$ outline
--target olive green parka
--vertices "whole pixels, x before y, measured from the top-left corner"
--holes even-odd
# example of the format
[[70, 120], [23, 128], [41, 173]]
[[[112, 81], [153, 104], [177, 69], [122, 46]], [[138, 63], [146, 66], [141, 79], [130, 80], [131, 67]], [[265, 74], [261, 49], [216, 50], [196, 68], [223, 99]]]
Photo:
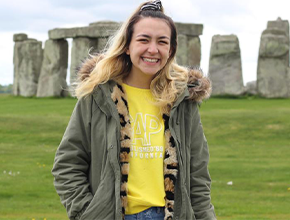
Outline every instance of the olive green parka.
[[[85, 98], [82, 98], [77, 102], [62, 140], [57, 150], [52, 171], [54, 178], [54, 185], [62, 203], [66, 208], [69, 218], [73, 220], [123, 220], [127, 201], [127, 181], [129, 169], [130, 133], [128, 129], [130, 125], [126, 95], [122, 87], [112, 80], [96, 87], [92, 94]], [[189, 219], [212, 220], [216, 219], [210, 196], [210, 189], [211, 181], [208, 169], [209, 153], [206, 139], [204, 135], [197, 104], [203, 99], [208, 97], [210, 93], [210, 82], [199, 70], [190, 70], [189, 75], [188, 86], [178, 98], [172, 107], [169, 115], [164, 115], [165, 131], [166, 140], [164, 165], [165, 199], [165, 219]], [[90, 61], [83, 65], [81, 71], [88, 75], [94, 64]]]

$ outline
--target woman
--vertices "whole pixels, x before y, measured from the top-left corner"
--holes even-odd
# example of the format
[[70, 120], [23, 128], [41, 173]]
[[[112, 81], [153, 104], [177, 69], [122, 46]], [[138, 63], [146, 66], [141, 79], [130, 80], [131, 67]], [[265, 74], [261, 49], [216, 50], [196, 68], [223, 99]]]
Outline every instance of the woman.
[[197, 70], [190, 70], [176, 64], [174, 60], [177, 47], [177, 37], [176, 28], [171, 18], [165, 15], [160, 1], [142, 3], [129, 19], [124, 24], [112, 40], [109, 48], [105, 53], [91, 58], [84, 63], [79, 71], [80, 81], [76, 89], [76, 95], [79, 100], [76, 105], [65, 133], [56, 154], [54, 166], [52, 172], [55, 178], [54, 184], [63, 204], [66, 208], [70, 219], [198, 219], [216, 219], [213, 206], [210, 201], [210, 178], [207, 167], [209, 158], [207, 144], [200, 121], [197, 103], [210, 95], [210, 82]]

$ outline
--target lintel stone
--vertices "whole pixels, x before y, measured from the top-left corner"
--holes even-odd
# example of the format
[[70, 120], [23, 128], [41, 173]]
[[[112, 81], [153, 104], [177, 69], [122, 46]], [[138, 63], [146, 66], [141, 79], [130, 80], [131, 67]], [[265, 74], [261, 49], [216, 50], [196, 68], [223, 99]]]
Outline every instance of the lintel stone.
[[68, 38], [87, 37], [91, 38], [108, 37], [114, 34], [116, 30], [118, 30], [120, 24], [116, 22], [96, 22], [98, 23], [93, 23], [92, 22], [90, 26], [71, 28], [57, 28], [50, 30], [49, 31], [49, 39], [55, 40], [60, 39]]
[[198, 36], [203, 34], [203, 26], [202, 24], [198, 24], [186, 23], [175, 22], [175, 23], [177, 30], [178, 34], [181, 34], [189, 36]]
[[14, 34], [13, 37], [13, 41], [16, 42], [24, 41], [28, 39], [28, 35], [23, 33], [17, 33], [19, 34]]

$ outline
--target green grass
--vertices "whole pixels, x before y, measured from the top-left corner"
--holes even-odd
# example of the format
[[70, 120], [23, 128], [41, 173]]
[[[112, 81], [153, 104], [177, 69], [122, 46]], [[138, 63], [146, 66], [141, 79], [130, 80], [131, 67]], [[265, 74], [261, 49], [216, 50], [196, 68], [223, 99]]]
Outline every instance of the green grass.
[[[210, 171], [212, 179], [212, 201], [215, 207], [218, 219], [225, 220], [290, 220], [290, 214], [290, 158], [290, 99], [285, 99], [233, 98], [213, 98], [203, 103], [200, 109], [204, 130], [209, 144], [211, 157], [210, 162]], [[55, 151], [61, 139], [76, 101], [72, 98], [62, 99], [45, 98], [45, 99], [14, 97], [7, 95], [0, 95], [0, 219], [15, 220], [13, 219], [57, 220], [68, 219], [65, 210], [61, 204], [53, 186], [53, 179], [51, 172]], [[233, 185], [227, 185], [228, 181], [233, 181]]]

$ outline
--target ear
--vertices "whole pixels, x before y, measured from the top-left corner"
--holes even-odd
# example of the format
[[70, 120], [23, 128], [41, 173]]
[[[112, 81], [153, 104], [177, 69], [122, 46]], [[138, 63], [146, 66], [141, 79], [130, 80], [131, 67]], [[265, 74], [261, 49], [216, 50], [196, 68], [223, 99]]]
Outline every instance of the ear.
[[172, 49], [170, 47], [168, 59], [170, 57], [172, 53]]
[[128, 47], [126, 50], [126, 54], [129, 55], [130, 55], [130, 52]]

